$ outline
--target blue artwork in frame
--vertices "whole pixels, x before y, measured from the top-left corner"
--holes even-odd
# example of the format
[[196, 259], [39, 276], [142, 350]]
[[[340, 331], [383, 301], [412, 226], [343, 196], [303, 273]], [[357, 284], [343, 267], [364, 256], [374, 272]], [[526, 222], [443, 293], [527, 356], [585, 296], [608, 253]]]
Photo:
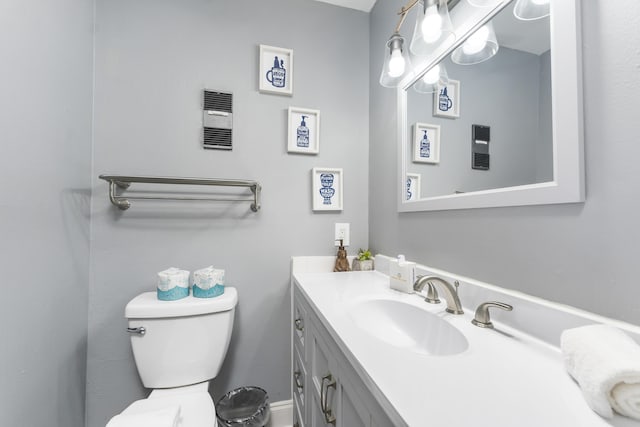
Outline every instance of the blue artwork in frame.
[[258, 73], [259, 79], [259, 91], [262, 93], [268, 93], [288, 96], [292, 96], [293, 92], [293, 50], [265, 45], [260, 45], [259, 52], [259, 69]]
[[341, 168], [312, 168], [312, 189], [313, 211], [339, 211], [343, 210], [343, 173]]

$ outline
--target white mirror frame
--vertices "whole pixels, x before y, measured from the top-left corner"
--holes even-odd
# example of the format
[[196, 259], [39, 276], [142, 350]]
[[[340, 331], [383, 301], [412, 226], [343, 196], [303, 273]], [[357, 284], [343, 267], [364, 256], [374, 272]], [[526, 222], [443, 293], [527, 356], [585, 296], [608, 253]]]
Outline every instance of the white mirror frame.
[[[552, 111], [553, 121], [553, 181], [542, 183], [425, 198], [412, 201], [405, 201], [405, 184], [410, 148], [407, 121], [407, 100], [406, 91], [416, 79], [417, 73], [411, 78], [406, 80], [397, 90], [397, 117], [398, 167], [400, 188], [398, 194], [398, 212], [428, 211], [496, 207], [570, 203], [585, 201], [584, 173], [582, 74], [580, 12], [580, 0], [552, 0], [550, 26], [551, 40]], [[489, 20], [511, 2], [506, 1], [471, 28], [470, 34]], [[446, 52], [434, 59], [425, 70], [440, 62], [456, 47], [463, 42], [465, 37], [459, 37], [454, 45]]]

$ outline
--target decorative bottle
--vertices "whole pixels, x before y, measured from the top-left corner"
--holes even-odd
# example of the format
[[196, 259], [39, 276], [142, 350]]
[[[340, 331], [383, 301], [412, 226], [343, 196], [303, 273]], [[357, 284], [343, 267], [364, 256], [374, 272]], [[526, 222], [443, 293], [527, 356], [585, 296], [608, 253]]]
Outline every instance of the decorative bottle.
[[420, 157], [425, 158], [429, 158], [430, 156], [430, 145], [431, 143], [429, 139], [428, 140], [427, 130], [423, 130], [424, 134], [422, 139], [420, 143]]
[[297, 146], [300, 147], [305, 147], [305, 148], [309, 147], [309, 129], [306, 125], [305, 119], [309, 116], [302, 115], [302, 119], [300, 124], [297, 128]]

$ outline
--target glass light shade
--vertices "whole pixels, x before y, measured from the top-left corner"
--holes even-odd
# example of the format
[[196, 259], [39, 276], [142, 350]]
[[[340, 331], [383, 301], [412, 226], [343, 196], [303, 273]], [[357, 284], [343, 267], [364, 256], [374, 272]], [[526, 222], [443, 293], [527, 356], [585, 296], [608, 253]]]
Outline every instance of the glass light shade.
[[528, 20], [535, 20], [550, 16], [550, 0], [518, 0], [516, 3], [513, 11], [516, 18], [527, 21]]
[[462, 45], [455, 49], [451, 55], [451, 59], [454, 63], [462, 65], [471, 65], [483, 62], [491, 58], [498, 52], [499, 46], [492, 23], [489, 22], [472, 34]]
[[401, 82], [412, 70], [407, 48], [404, 45], [406, 40], [397, 33], [394, 33], [387, 42], [385, 48], [385, 57], [380, 78], [380, 84], [385, 87], [392, 88], [398, 87]]
[[441, 63], [434, 66], [414, 83], [413, 88], [416, 92], [428, 94], [437, 92], [438, 88], [438, 85], [446, 85], [449, 81], [445, 65]]
[[410, 48], [411, 53], [417, 56], [429, 54], [435, 46], [445, 43], [451, 43], [456, 40], [446, 0], [421, 0], [420, 5], [417, 7], [418, 13]]

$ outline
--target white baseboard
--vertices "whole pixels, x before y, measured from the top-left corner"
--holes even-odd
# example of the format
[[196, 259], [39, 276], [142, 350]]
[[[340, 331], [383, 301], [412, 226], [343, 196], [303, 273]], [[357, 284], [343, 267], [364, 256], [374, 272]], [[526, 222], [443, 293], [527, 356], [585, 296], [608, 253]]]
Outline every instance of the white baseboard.
[[270, 420], [266, 427], [292, 427], [293, 419], [293, 400], [286, 400], [284, 401], [275, 402], [270, 404], [271, 415]]

